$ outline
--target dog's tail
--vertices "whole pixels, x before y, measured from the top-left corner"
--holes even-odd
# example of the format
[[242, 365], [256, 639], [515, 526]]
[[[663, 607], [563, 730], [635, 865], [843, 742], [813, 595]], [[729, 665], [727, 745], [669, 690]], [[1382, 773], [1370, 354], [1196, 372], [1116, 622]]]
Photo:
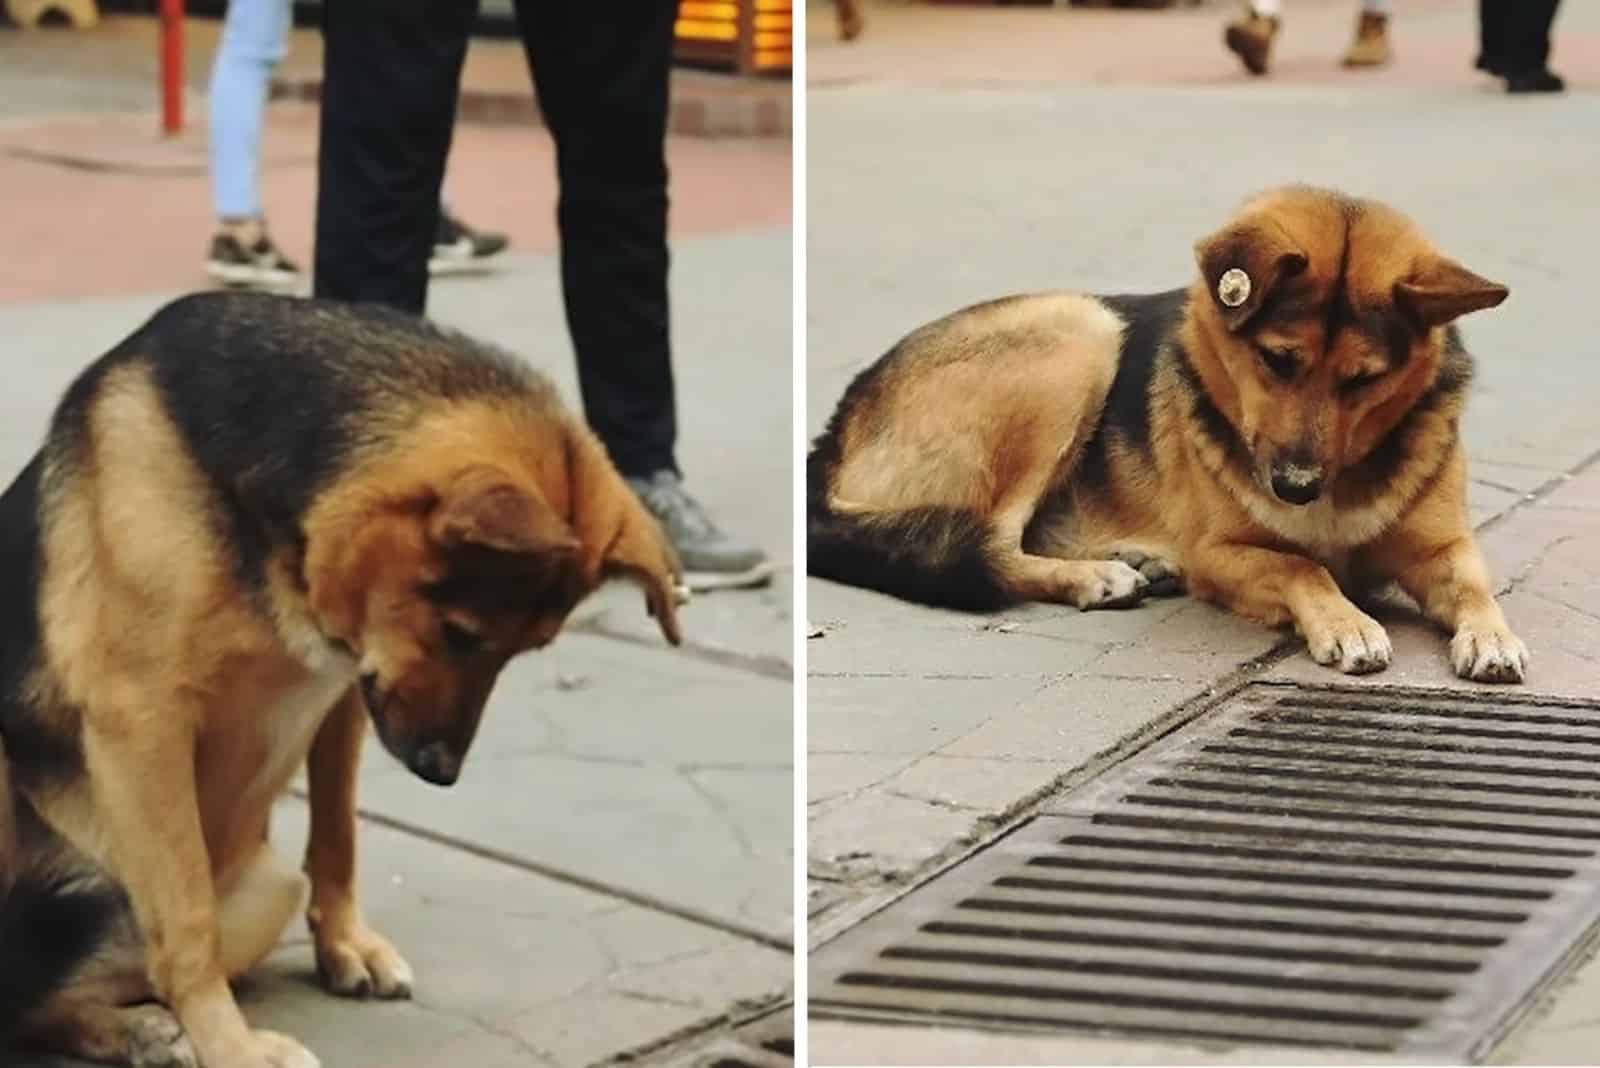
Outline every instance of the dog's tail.
[[25, 1018], [58, 990], [80, 964], [89, 959], [108, 931], [119, 903], [104, 880], [85, 879], [82, 872], [42, 870], [32, 866], [25, 843], [38, 834], [18, 821], [25, 804], [13, 792], [4, 746], [0, 743], [0, 1047], [10, 1046]]
[[1005, 588], [988, 549], [990, 529], [976, 513], [962, 508], [925, 507], [858, 515], [838, 512], [829, 505], [829, 474], [833, 465], [825, 447], [818, 447], [807, 460], [807, 571], [811, 575], [876, 590], [929, 605], [975, 611], [993, 611], [1017, 600]]

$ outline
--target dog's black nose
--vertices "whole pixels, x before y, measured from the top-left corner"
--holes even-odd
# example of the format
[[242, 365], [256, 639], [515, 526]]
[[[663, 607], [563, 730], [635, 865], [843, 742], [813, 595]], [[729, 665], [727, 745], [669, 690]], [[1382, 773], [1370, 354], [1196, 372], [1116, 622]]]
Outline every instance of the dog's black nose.
[[1271, 479], [1271, 488], [1276, 496], [1287, 503], [1298, 505], [1306, 505], [1318, 499], [1322, 490], [1322, 479], [1318, 476], [1307, 477], [1299, 472], [1276, 472]]
[[436, 785], [447, 786], [454, 784], [460, 774], [461, 759], [444, 742], [433, 742], [422, 746], [413, 752], [409, 762], [410, 769], [421, 778]]

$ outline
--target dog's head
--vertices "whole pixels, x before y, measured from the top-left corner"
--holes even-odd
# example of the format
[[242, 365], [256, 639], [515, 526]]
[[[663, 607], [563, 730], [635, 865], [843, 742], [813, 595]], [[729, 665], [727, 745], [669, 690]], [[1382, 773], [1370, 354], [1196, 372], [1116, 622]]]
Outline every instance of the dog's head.
[[306, 577], [312, 609], [324, 634], [348, 646], [359, 663], [359, 686], [383, 746], [417, 775], [437, 785], [455, 782], [496, 679], [512, 656], [551, 643], [574, 607], [610, 575], [631, 579], [644, 588], [648, 609], [669, 641], [678, 644], [679, 566], [661, 531], [585, 432], [545, 464], [473, 462], [457, 466], [409, 465], [380, 492], [358, 493], [345, 516], [336, 507], [308, 536]]
[[1193, 305], [1191, 358], [1208, 396], [1237, 433], [1260, 489], [1293, 506], [1313, 502], [1347, 469], [1367, 456], [1436, 382], [1444, 349], [1441, 329], [1461, 315], [1500, 304], [1509, 292], [1438, 253], [1410, 220], [1382, 204], [1301, 186], [1268, 193], [1250, 202], [1221, 230], [1196, 244], [1201, 278]]

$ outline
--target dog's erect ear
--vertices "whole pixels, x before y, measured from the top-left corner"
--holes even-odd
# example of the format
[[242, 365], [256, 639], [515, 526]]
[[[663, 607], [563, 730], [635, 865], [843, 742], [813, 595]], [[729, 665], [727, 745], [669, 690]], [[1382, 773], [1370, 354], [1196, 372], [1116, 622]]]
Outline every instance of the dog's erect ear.
[[1308, 256], [1275, 220], [1262, 211], [1235, 220], [1220, 231], [1198, 242], [1195, 247], [1196, 259], [1208, 289], [1229, 332], [1241, 330], [1259, 310], [1272, 291], [1285, 280], [1304, 271], [1308, 264]]
[[571, 527], [529, 486], [521, 484], [504, 472], [489, 466], [474, 466], [459, 473], [441, 490], [439, 502], [429, 520], [429, 535], [435, 543], [446, 548], [474, 547], [515, 554], [535, 554], [575, 552], [580, 544]]
[[1396, 303], [1424, 327], [1437, 327], [1448, 323], [1465, 314], [1499, 305], [1510, 293], [1505, 286], [1484, 279], [1454, 261], [1437, 256], [1419, 265], [1409, 277], [1397, 283], [1394, 292]]

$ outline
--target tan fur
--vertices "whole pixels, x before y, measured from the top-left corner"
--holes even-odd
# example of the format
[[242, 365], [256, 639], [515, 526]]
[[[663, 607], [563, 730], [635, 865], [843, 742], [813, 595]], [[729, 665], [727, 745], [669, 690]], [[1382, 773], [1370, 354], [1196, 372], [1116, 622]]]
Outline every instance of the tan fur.
[[[78, 716], [87, 773], [28, 796], [38, 815], [127, 889], [142, 938], [123, 939], [121, 955], [94, 963], [27, 1023], [33, 1041], [77, 1055], [122, 1062], [160, 1019], [122, 1007], [154, 995], [173, 1011], [206, 1068], [295, 1068], [316, 1063], [293, 1039], [249, 1029], [226, 983], [267, 955], [307, 896], [307, 878], [280, 863], [266, 843], [269, 809], [309, 754], [312, 826], [306, 861], [310, 918], [320, 970], [336, 993], [405, 996], [411, 988], [411, 969], [387, 941], [367, 928], [355, 901], [355, 776], [368, 712], [353, 686], [361, 672], [381, 680], [386, 744], [400, 756], [421, 736], [446, 738], [458, 766], [497, 673], [511, 655], [549, 643], [576, 602], [612, 574], [638, 581], [665, 635], [677, 642], [676, 562], [663, 536], [588, 432], [551, 403], [437, 403], [399, 414], [347, 475], [316, 499], [304, 524], [305, 556], [287, 547], [267, 563], [266, 617], [240, 588], [221, 532], [208, 521], [208, 487], [141, 364], [109, 372], [91, 407], [87, 455], [45, 475], [44, 565], [40, 599], [44, 654], [31, 686], [37, 707], [50, 717]], [[422, 584], [450, 579], [465, 543], [484, 544], [507, 504], [541, 531], [563, 531], [560, 544], [530, 537], [502, 555], [516, 566], [506, 581], [548, 591], [547, 600], [484, 611], [452, 607], [450, 621], [482, 642], [481, 651], [453, 657], [439, 647], [440, 610], [416, 592]], [[448, 510], [466, 524], [444, 532], [434, 518]]]
[[[1108, 438], [1104, 480], [1077, 479], [1077, 459], [1100, 420], [1123, 344], [1122, 324], [1109, 306], [1074, 293], [1015, 297], [970, 309], [911, 334], [850, 396], [837, 423], [838, 461], [830, 472], [828, 502], [835, 514], [854, 517], [937, 508], [968, 510], [989, 531], [989, 568], [1012, 596], [1092, 607], [1132, 603], [1155, 573], [1185, 575], [1190, 591], [1267, 624], [1294, 624], [1317, 660], [1354, 672], [1381, 669], [1390, 657], [1388, 637], [1340, 588], [1397, 579], [1453, 638], [1452, 660], [1459, 673], [1483, 680], [1521, 679], [1526, 655], [1496, 607], [1466, 516], [1464, 462], [1457, 432], [1462, 391], [1435, 385], [1463, 370], [1446, 366], [1445, 324], [1459, 315], [1500, 303], [1506, 292], [1438, 254], [1410, 221], [1386, 206], [1298, 187], [1259, 196], [1195, 250], [1200, 269], [1176, 338], [1189, 362], [1158, 358], [1148, 388], [1148, 453]], [[1408, 452], [1395, 469], [1370, 478], [1362, 465], [1409, 415]], [[1231, 268], [1246, 269], [1255, 286], [1244, 307], [1228, 308], [1214, 295], [1220, 274]], [[1208, 435], [1196, 401], [1207, 399], [1236, 435]], [[1325, 487], [1310, 503], [1291, 503], [1278, 494], [1280, 479], [1294, 493], [1303, 485]], [[1262, 351], [1293, 357], [1294, 381], [1278, 378]], [[1326, 337], [1330, 306], [1338, 308], [1339, 333]]]

